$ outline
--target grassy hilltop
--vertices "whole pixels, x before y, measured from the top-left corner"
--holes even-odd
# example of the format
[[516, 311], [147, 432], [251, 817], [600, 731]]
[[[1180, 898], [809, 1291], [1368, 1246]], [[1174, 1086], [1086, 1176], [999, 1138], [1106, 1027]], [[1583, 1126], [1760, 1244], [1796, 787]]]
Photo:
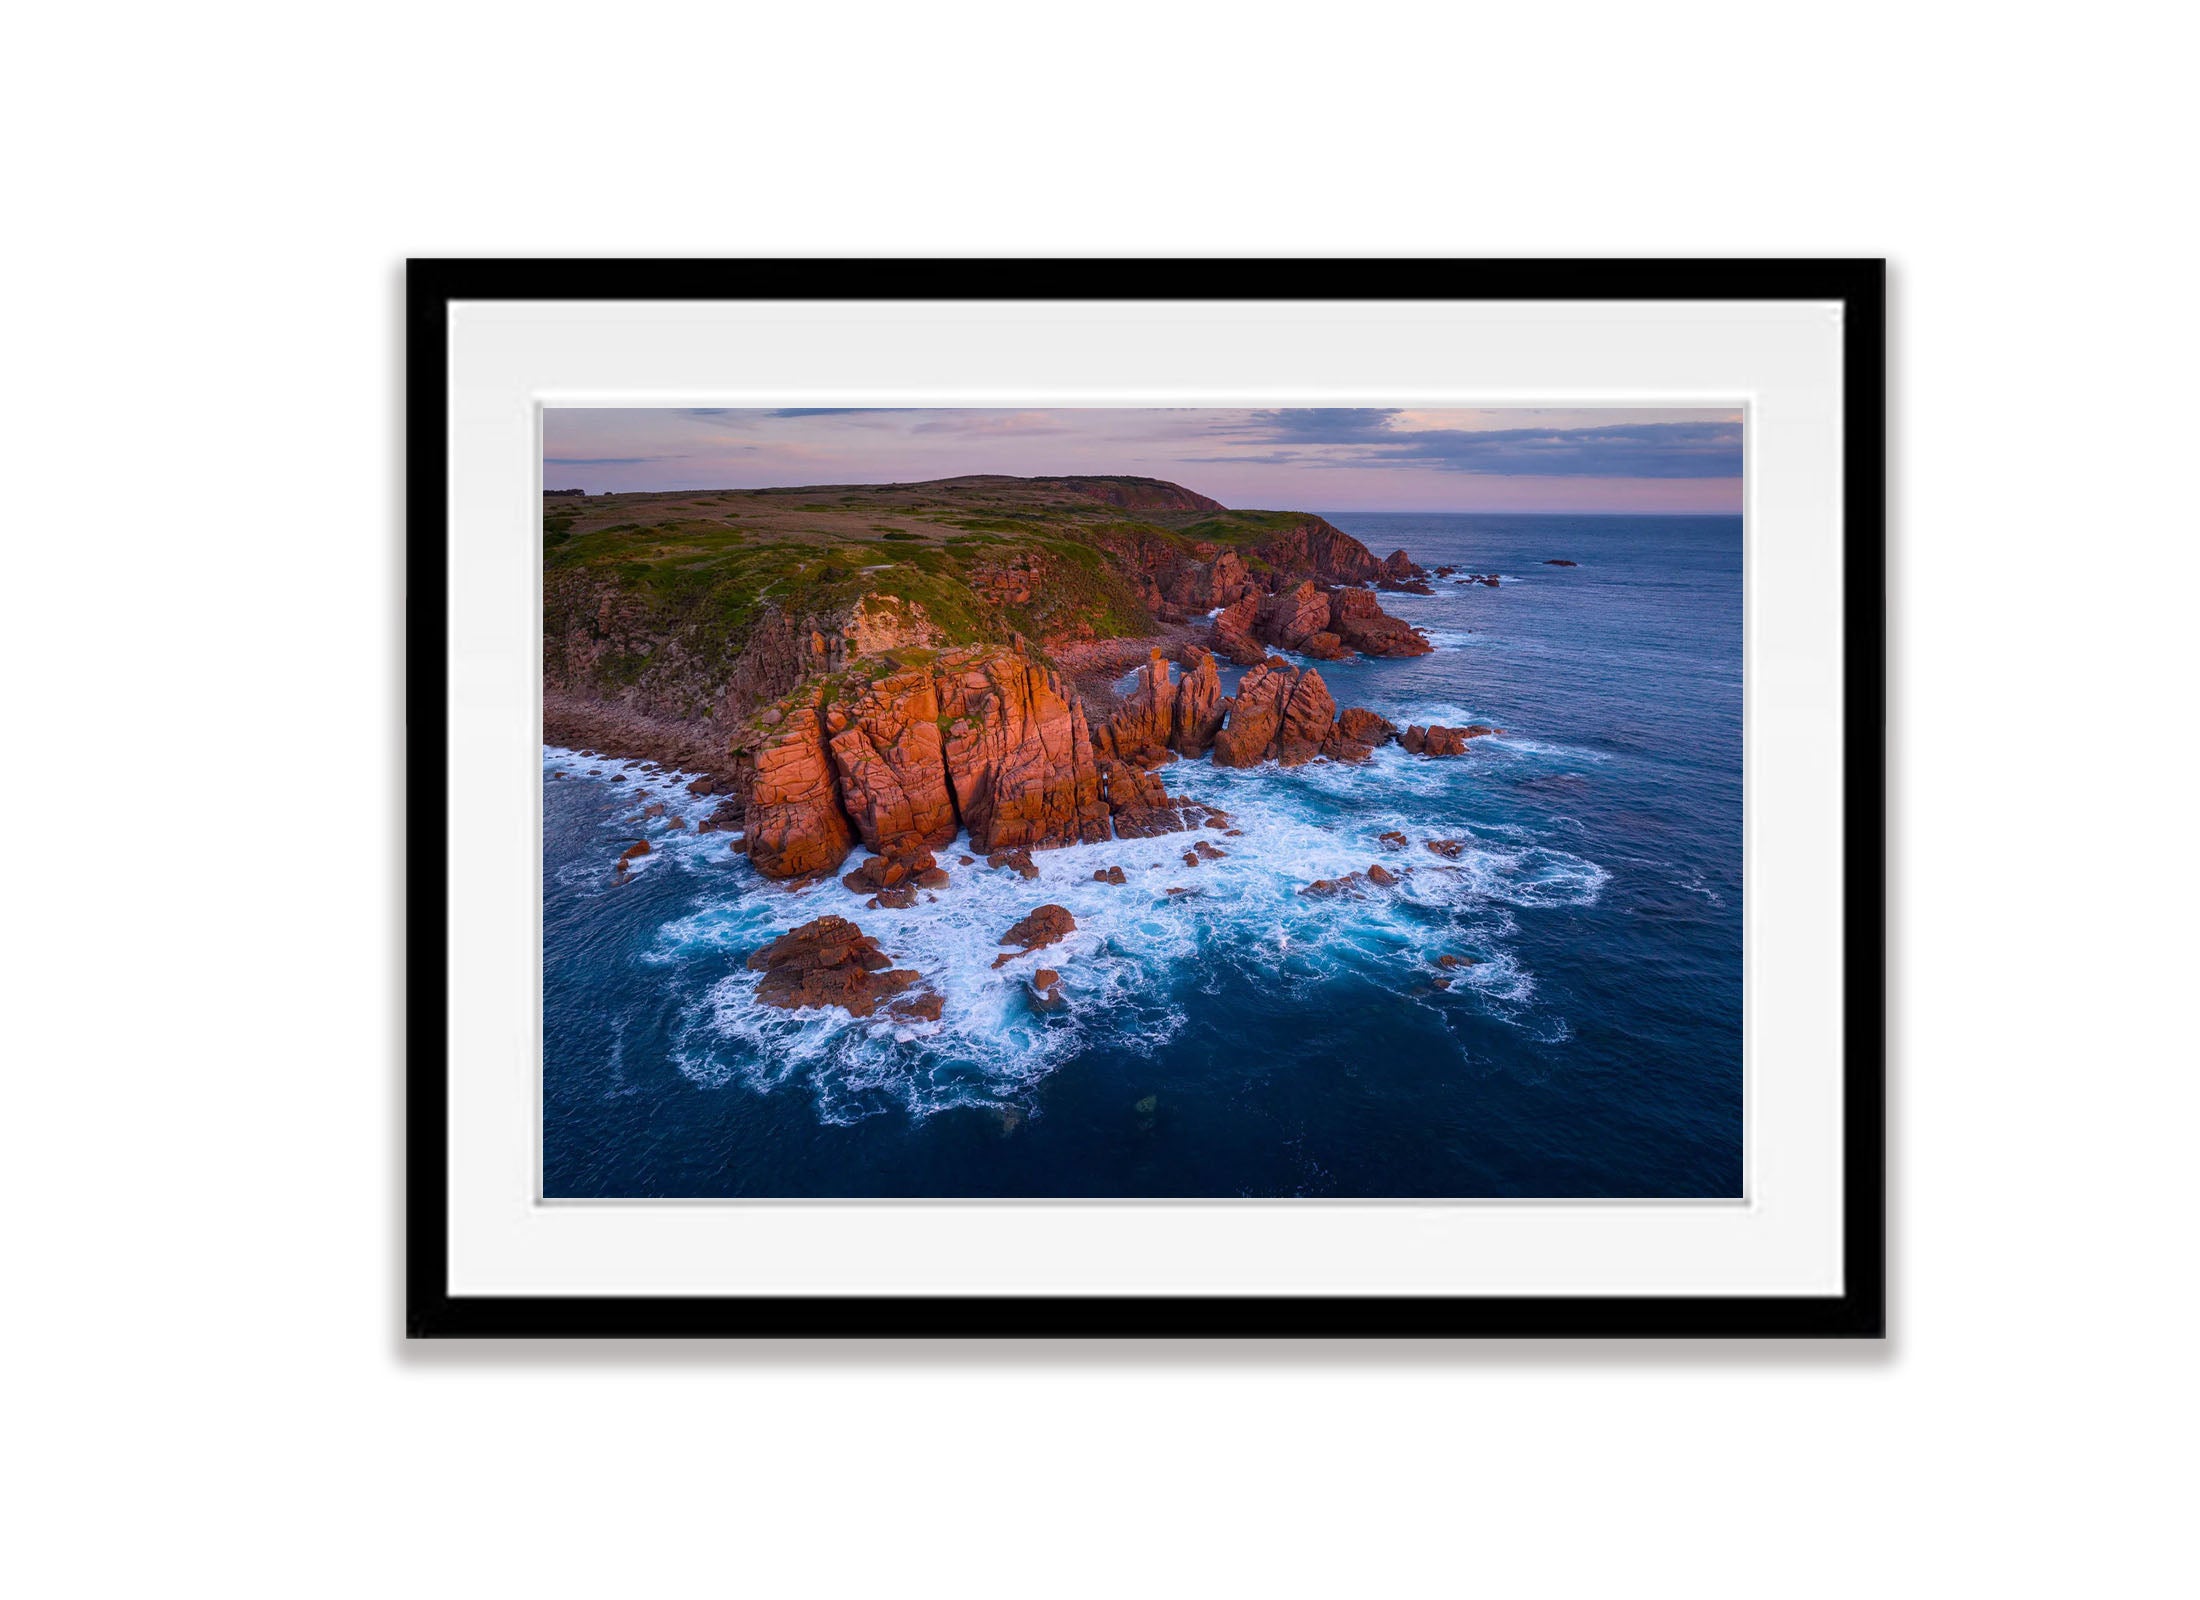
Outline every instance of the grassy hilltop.
[[791, 620], [845, 616], [869, 595], [918, 606], [943, 644], [993, 642], [1020, 634], [1041, 651], [1075, 641], [1150, 636], [1160, 627], [1158, 577], [1230, 549], [1257, 575], [1269, 571], [1261, 548], [1321, 520], [1304, 513], [1231, 510], [1173, 484], [1127, 476], [1036, 479], [968, 477], [933, 482], [545, 497], [543, 514], [546, 678], [559, 688], [612, 698], [654, 676], [650, 698], [667, 714], [690, 714], [710, 679], [741, 654], [761, 620], [775, 610]]

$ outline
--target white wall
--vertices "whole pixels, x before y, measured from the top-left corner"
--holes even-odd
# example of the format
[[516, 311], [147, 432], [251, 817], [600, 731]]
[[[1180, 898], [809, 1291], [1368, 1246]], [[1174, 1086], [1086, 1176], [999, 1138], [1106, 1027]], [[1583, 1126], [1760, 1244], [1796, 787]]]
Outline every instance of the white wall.
[[[2161, 1593], [2192, 1581], [2189, 1322], [2192, 1036], [2193, 325], [2189, 262], [2168, 252], [2191, 211], [2189, 86], [2169, 7], [1945, 8], [1914, 4], [1825, 7], [1031, 7], [41, 7], [10, 23], [4, 595], [9, 717], [8, 1355], [6, 1568], [18, 1593], [1326, 1593]], [[394, 1013], [398, 261], [408, 253], [1887, 253], [1896, 261], [1896, 1338], [1884, 1348], [402, 1349], [395, 1337]]]

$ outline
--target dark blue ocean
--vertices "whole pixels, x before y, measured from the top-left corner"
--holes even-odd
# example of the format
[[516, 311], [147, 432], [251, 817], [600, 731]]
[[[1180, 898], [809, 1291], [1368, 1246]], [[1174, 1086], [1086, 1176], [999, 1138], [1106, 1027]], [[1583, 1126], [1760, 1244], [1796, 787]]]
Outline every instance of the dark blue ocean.
[[[712, 806], [669, 778], [614, 789], [573, 752], [546, 748], [545, 825], [544, 1175], [547, 1196], [1711, 1197], [1739, 1195], [1742, 1181], [1742, 531], [1740, 518], [1330, 514], [1379, 555], [1403, 546], [1422, 564], [1500, 573], [1499, 589], [1437, 581], [1433, 597], [1385, 595], [1385, 607], [1426, 630], [1437, 651], [1415, 660], [1319, 664], [1337, 699], [1409, 723], [1488, 721], [1508, 731], [1451, 760], [1427, 761], [1390, 746], [1367, 765], [1224, 772], [1201, 761], [1166, 768], [1166, 784], [1233, 812], [1227, 859], [1184, 867], [1188, 834], [1039, 853], [1039, 881], [952, 864], [966, 840], [939, 853], [954, 882], [914, 911], [870, 911], [834, 881], [792, 894], [755, 876], [722, 835], [691, 831]], [[779, 932], [827, 912], [851, 916], [946, 998], [936, 1026], [757, 1007], [744, 957]], [[1064, 944], [995, 972], [998, 935], [1034, 905], [1068, 906], [1080, 927]], [[1301, 887], [1377, 863], [1415, 869], [1400, 890], [1359, 899], [1308, 899]], [[1061, 970], [1065, 1011], [1033, 1012], [1018, 977], [1043, 964]], [[686, 832], [633, 822], [642, 792], [691, 820]], [[657, 848], [617, 887], [611, 862], [637, 833]], [[1467, 841], [1456, 861], [1422, 848], [1430, 837]], [[1096, 865], [1128, 872], [1124, 888], [1091, 882]], [[1402, 855], [1377, 844], [1393, 828], [1413, 840]], [[1441, 970], [1447, 951], [1476, 964]]]

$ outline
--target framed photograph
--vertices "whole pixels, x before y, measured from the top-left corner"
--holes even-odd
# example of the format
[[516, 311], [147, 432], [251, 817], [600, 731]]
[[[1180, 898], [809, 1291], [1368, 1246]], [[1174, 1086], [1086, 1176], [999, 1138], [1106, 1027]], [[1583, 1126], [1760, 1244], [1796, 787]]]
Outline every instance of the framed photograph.
[[408, 267], [408, 1331], [416, 1336], [1880, 1336], [1884, 1330], [1883, 845], [1884, 273], [1881, 261], [443, 261]]

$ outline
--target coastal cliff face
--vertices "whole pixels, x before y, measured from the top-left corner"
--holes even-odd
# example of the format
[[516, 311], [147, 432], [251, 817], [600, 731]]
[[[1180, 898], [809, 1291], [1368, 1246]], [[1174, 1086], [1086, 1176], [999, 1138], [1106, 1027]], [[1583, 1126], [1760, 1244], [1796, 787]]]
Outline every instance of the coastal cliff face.
[[[978, 478], [924, 484], [592, 497], [545, 510], [545, 737], [672, 760], [738, 803], [742, 848], [763, 875], [791, 880], [836, 871], [857, 843], [898, 864], [886, 891], [930, 867], [928, 852], [968, 829], [973, 850], [1010, 853], [1199, 827], [1210, 814], [1155, 775], [1169, 763], [1209, 755], [1220, 765], [1362, 759], [1394, 730], [1368, 712], [1339, 711], [1320, 675], [1267, 654], [1270, 645], [1322, 659], [1425, 653], [1427, 641], [1383, 610], [1369, 587], [1418, 574], [1402, 552], [1385, 562], [1317, 516], [1233, 511], [1177, 485], [1137, 478]], [[1092, 712], [1052, 655], [1165, 637], [1185, 664], [1181, 677], [1155, 647], [1129, 690]], [[1216, 655], [1250, 667], [1233, 698], [1222, 696]]]

